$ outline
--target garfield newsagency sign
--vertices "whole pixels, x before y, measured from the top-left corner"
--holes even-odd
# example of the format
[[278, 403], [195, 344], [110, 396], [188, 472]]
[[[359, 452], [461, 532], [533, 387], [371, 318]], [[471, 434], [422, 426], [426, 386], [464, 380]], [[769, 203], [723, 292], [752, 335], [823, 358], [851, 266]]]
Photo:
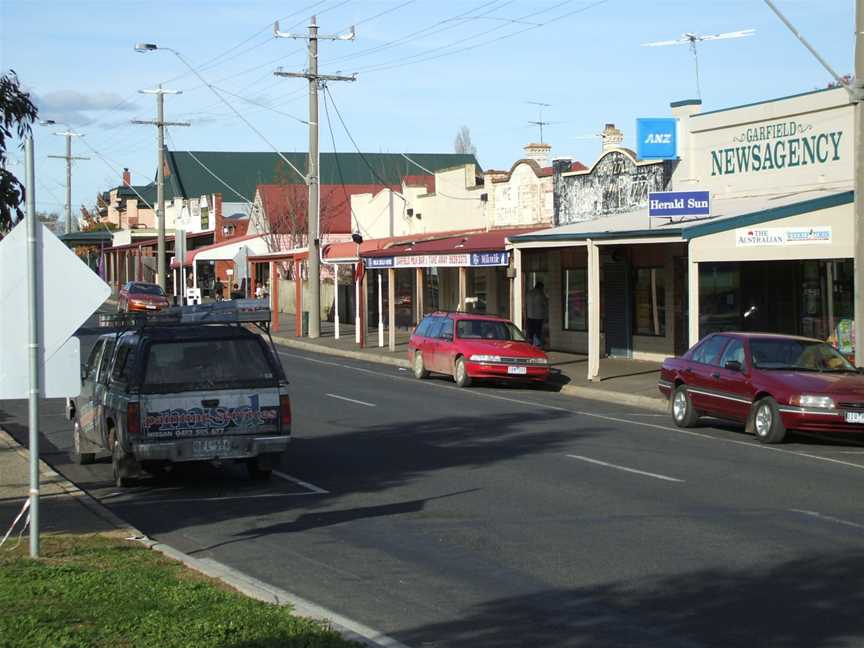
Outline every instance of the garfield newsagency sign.
[[787, 246], [817, 244], [830, 244], [832, 240], [832, 231], [831, 226], [816, 226], [812, 227], [798, 227], [740, 228], [736, 230], [736, 247], [781, 246]]
[[765, 125], [749, 127], [733, 138], [733, 146], [711, 150], [711, 175], [715, 176], [774, 170], [823, 164], [840, 160], [840, 145], [844, 133], [840, 130], [820, 133], [816, 133], [812, 124], [804, 124], [794, 121], [784, 121]]

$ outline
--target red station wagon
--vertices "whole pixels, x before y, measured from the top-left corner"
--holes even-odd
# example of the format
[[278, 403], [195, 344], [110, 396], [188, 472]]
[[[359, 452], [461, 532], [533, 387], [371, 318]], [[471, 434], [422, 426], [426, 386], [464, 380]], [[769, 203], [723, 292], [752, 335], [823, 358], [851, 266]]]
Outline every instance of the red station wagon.
[[671, 402], [673, 420], [680, 427], [692, 426], [702, 414], [741, 422], [764, 443], [781, 443], [789, 429], [818, 432], [864, 432], [864, 376], [833, 347], [822, 341], [801, 337], [751, 333], [720, 333], [707, 336], [681, 357], [668, 359], [663, 363], [658, 388]]
[[157, 311], [169, 307], [169, 302], [162, 288], [156, 284], [141, 282], [129, 282], [120, 289], [118, 296], [118, 312], [140, 312]]
[[521, 331], [510, 321], [502, 318], [476, 314], [435, 312], [423, 319], [413, 332], [409, 342], [408, 358], [416, 378], [425, 378], [431, 372], [451, 375], [458, 386], [465, 387], [471, 384], [472, 379], [489, 379], [545, 382], [549, 374], [548, 358], [542, 350], [529, 343]]

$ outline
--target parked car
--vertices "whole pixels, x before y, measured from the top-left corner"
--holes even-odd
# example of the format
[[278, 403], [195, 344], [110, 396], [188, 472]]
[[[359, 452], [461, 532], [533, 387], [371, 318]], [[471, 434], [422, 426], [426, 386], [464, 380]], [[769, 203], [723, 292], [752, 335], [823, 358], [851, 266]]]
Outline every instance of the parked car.
[[670, 401], [673, 420], [680, 427], [692, 427], [703, 414], [744, 423], [746, 431], [754, 433], [764, 443], [781, 443], [788, 430], [823, 432], [864, 432], [864, 376], [836, 349], [823, 341], [801, 337], [752, 333], [716, 333], [706, 337], [681, 357], [668, 359], [663, 363], [658, 388]]
[[173, 308], [156, 315], [126, 316], [130, 324], [98, 337], [82, 370], [81, 394], [67, 403], [67, 415], [73, 423], [74, 460], [82, 464], [93, 462], [97, 454], [108, 454], [112, 460], [115, 483], [120, 487], [141, 471], [155, 472], [173, 463], [199, 461], [244, 461], [252, 478], [266, 478], [290, 442], [291, 410], [287, 382], [274, 347], [243, 325], [269, 323], [270, 310], [249, 299], [218, 304]]
[[409, 341], [408, 357], [412, 365], [414, 376], [419, 379], [427, 377], [430, 372], [452, 375], [458, 387], [468, 387], [474, 379], [488, 379], [545, 382], [549, 374], [548, 358], [542, 350], [529, 343], [522, 332], [511, 322], [503, 318], [477, 314], [436, 312], [425, 317], [415, 329]]
[[141, 312], [156, 311], [169, 307], [169, 302], [163, 290], [159, 285], [145, 282], [128, 282], [120, 290], [118, 296], [118, 312]]

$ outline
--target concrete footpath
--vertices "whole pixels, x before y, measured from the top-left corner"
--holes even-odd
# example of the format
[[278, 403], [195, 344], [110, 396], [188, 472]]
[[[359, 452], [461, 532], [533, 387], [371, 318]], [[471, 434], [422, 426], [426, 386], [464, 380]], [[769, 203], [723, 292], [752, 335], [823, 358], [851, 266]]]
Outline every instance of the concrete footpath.
[[[217, 579], [252, 598], [277, 605], [290, 605], [295, 614], [321, 622], [346, 638], [374, 648], [408, 648], [399, 642], [377, 631], [315, 604], [289, 592], [248, 576], [214, 560], [194, 558], [172, 547], [153, 540], [115, 515], [106, 507], [52, 469], [48, 464], [40, 459], [40, 534], [109, 534], [136, 541], [209, 577]], [[30, 452], [0, 427], [0, 540], [20, 512], [29, 495]], [[29, 541], [29, 529], [21, 534], [25, 520], [23, 515], [3, 548], [13, 547], [19, 542], [26, 546]]]

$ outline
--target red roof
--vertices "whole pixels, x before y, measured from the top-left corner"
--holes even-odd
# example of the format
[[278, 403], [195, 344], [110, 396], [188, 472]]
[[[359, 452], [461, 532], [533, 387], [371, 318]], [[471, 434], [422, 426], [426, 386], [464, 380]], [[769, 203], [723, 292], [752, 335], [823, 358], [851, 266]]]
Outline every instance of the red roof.
[[[422, 234], [415, 234], [377, 239], [364, 240], [360, 245], [359, 250], [361, 256], [372, 256], [371, 253], [385, 248], [389, 250], [389, 246], [395, 245], [400, 243], [435, 240], [450, 237], [456, 235], [476, 234], [476, 230], [461, 230]], [[357, 259], [357, 244], [351, 241], [328, 244], [324, 249], [324, 259]], [[384, 254], [385, 257], [391, 254]]]
[[388, 247], [367, 252], [360, 251], [363, 257], [378, 257], [445, 254], [454, 254], [474, 252], [504, 251], [507, 237], [524, 234], [546, 228], [540, 227], [524, 228], [497, 229], [476, 233], [465, 233], [454, 236], [439, 237], [433, 240], [420, 241], [415, 236], [413, 241], [394, 244]]
[[[264, 211], [273, 232], [277, 234], [289, 233], [293, 230], [300, 229], [305, 231], [308, 206], [308, 189], [306, 185], [296, 184], [261, 184], [257, 187], [260, 194]], [[376, 194], [388, 187], [380, 184], [354, 184], [344, 185], [322, 184], [320, 188], [320, 233], [345, 234], [353, 232], [351, 212], [350, 196], [358, 194]], [[401, 191], [401, 186], [395, 185], [389, 188], [395, 191]]]

